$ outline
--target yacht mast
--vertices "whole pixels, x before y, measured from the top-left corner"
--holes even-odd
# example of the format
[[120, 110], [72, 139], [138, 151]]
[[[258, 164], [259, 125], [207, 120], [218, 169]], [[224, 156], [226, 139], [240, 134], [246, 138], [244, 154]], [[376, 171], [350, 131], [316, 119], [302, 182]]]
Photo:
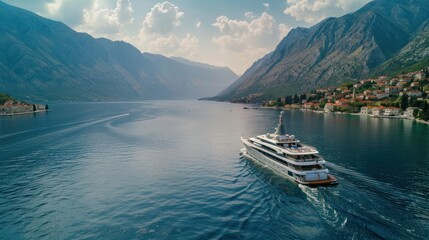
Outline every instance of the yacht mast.
[[285, 112], [281, 111], [279, 117], [279, 122], [276, 128], [276, 130], [275, 134], [278, 135], [284, 135], [286, 134], [285, 131], [283, 124], [283, 113]]

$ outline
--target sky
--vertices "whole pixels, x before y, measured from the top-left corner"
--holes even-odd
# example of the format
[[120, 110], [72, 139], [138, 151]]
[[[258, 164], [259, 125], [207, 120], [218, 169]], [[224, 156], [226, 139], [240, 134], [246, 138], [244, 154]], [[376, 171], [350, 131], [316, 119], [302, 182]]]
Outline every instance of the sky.
[[103, 37], [113, 40], [122, 40], [130, 43], [141, 51], [164, 55], [168, 57], [177, 56], [218, 66], [227, 66], [240, 75], [252, 65], [257, 60], [273, 50], [292, 28], [298, 27], [309, 27], [328, 17], [337, 17], [356, 11], [371, 0], [194, 0], [172, 0], [168, 1], [156, 0], [2, 0], [7, 3], [36, 13], [44, 17], [63, 22], [78, 32], [86, 32], [95, 37]]

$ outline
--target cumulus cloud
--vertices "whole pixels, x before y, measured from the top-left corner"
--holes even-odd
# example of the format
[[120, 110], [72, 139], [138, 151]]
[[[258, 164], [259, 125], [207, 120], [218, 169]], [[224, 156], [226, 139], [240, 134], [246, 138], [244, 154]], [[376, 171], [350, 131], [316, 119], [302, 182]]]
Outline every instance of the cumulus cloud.
[[284, 14], [290, 15], [299, 21], [303, 21], [310, 24], [314, 24], [328, 17], [336, 16], [340, 16], [345, 14], [356, 10], [361, 7], [372, 0], [286, 0], [289, 6], [284, 10]]
[[83, 13], [82, 9], [86, 8], [91, 5], [92, 5], [92, 1], [84, 0], [48, 0], [41, 4], [37, 1], [28, 1], [29, 3], [36, 4], [42, 6], [42, 9], [38, 9], [37, 12], [42, 15], [49, 18], [53, 18], [60, 21], [64, 22], [69, 25], [73, 27], [77, 26], [77, 25], [81, 24], [83, 17]]
[[53, 2], [49, 2], [45, 4], [47, 10], [50, 15], [55, 15], [59, 12], [60, 8], [61, 10], [62, 0], [56, 0]]
[[157, 33], [153, 34], [141, 35], [134, 39], [129, 40], [135, 42], [137, 47], [138, 47], [143, 51], [160, 54], [167, 56], [181, 56], [190, 59], [196, 59], [199, 45], [199, 41], [197, 37], [189, 33], [182, 37], [172, 33], [163, 35]]
[[215, 37], [211, 41], [221, 48], [221, 50], [234, 56], [237, 61], [243, 62], [245, 66], [251, 64], [254, 60], [259, 58], [273, 50], [278, 43], [280, 39], [284, 37], [290, 29], [284, 24], [277, 24], [273, 16], [265, 12], [263, 12], [259, 17], [250, 18], [248, 13], [245, 14], [246, 20], [231, 19], [225, 16], [219, 16], [212, 25], [219, 30], [219, 34]]
[[[182, 35], [177, 33], [181, 25], [181, 20], [184, 16], [184, 12], [180, 11], [179, 7], [167, 1], [162, 3], [158, 3], [145, 15], [139, 35], [135, 41], [140, 49], [144, 51], [153, 52], [169, 56], [180, 56], [192, 59], [196, 58], [199, 41], [197, 37], [189, 33]], [[197, 29], [201, 26], [201, 22], [197, 21], [196, 25]]]
[[264, 7], [268, 10], [270, 8], [270, 4], [268, 3], [263, 3]]
[[283, 39], [288, 33], [288, 32], [292, 29], [284, 24], [279, 24], [278, 28], [279, 30], [279, 39]]
[[99, 0], [94, 0], [93, 4], [88, 8], [82, 9], [83, 15], [83, 20], [81, 24], [77, 28], [78, 30], [83, 31], [100, 36], [104, 36], [114, 38], [114, 34], [120, 34], [121, 27], [130, 24], [134, 21], [133, 15], [133, 11], [132, 6], [129, 0], [116, 0], [116, 7], [112, 9], [102, 7]]
[[116, 8], [114, 9], [112, 14], [114, 18], [116, 18], [117, 23], [121, 25], [128, 24], [132, 23], [134, 21], [133, 14], [133, 9], [130, 1], [128, 0], [118, 0], [116, 4]]
[[254, 14], [255, 13], [248, 11], [250, 12], [245, 12], [245, 14], [244, 14], [246, 18], [251, 19], [252, 19], [256, 18]]
[[197, 51], [197, 47], [199, 42], [196, 37], [188, 33], [184, 38], [180, 38], [173, 34], [166, 36], [157, 36], [154, 40], [149, 42], [149, 47], [152, 51], [170, 56], [182, 56], [184, 55], [190, 58], [195, 58], [195, 54]]
[[221, 34], [213, 39], [213, 42], [221, 46], [226, 50], [233, 51], [242, 51], [244, 47], [249, 49], [256, 48], [263, 48], [270, 49], [278, 43], [278, 39], [286, 34], [288, 28], [283, 24], [277, 25], [273, 16], [265, 12], [258, 17], [246, 21], [233, 19], [223, 16], [218, 17], [212, 25], [218, 29]]
[[201, 21], [198, 21], [196, 24], [196, 28], [200, 28], [202, 25]]
[[148, 32], [164, 34], [172, 31], [173, 27], [180, 25], [180, 19], [184, 16], [184, 12], [180, 11], [178, 7], [171, 3], [167, 1], [163, 3], [158, 3], [151, 9], [149, 13], [147, 13], [143, 22], [143, 31]]

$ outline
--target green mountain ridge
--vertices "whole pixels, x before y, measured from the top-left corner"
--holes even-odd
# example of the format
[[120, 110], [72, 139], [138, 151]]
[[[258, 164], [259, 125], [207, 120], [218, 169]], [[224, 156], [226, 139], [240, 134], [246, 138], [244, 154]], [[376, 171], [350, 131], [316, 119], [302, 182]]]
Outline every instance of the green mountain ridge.
[[237, 79], [237, 75], [227, 68], [204, 68], [179, 62], [160, 55], [142, 53], [132, 45], [119, 41], [114, 42], [103, 38], [96, 39], [85, 33], [76, 32], [62, 23], [44, 18], [25, 10], [10, 6], [0, 1], [0, 92], [5, 92], [20, 99], [45, 100], [94, 101], [127, 100], [158, 99], [172, 99], [195, 98], [216, 94]]
[[417, 52], [422, 52], [418, 57], [414, 57], [405, 64], [412, 65], [424, 59], [428, 56], [425, 39], [429, 14], [429, 2], [422, 0], [377, 0], [367, 4], [356, 12], [337, 18], [328, 18], [309, 28], [298, 28], [291, 30], [287, 36], [279, 43], [275, 50], [258, 61], [251, 67], [234, 83], [212, 99], [217, 100], [234, 100], [242, 98], [267, 99], [298, 93], [308, 92], [313, 89], [339, 84], [369, 77], [377, 73], [386, 73], [394, 70], [397, 64], [382, 66], [396, 58], [396, 62], [403, 62], [403, 56]]
[[410, 42], [395, 56], [387, 61], [382, 65], [373, 71], [374, 75], [378, 75], [387, 74], [393, 76], [399, 73], [403, 73], [408, 72], [419, 70], [429, 66], [429, 20], [422, 25], [421, 29], [416, 36], [414, 36]]

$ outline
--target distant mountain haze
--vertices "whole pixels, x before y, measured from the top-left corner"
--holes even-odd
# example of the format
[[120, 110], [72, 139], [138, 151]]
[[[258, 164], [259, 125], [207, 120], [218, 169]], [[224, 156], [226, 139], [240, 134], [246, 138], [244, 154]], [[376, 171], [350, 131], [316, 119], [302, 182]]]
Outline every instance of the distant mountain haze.
[[309, 28], [298, 28], [291, 30], [287, 36], [279, 43], [275, 50], [256, 62], [235, 82], [213, 99], [220, 100], [232, 100], [254, 95], [257, 99], [267, 99], [284, 96], [290, 94], [308, 92], [315, 88], [335, 85], [393, 71], [398, 68], [417, 64], [421, 61], [428, 61], [429, 53], [429, 29], [428, 25], [429, 13], [429, 0], [377, 0], [369, 3], [356, 12], [337, 18], [328, 18]]
[[132, 100], [151, 99], [188, 99], [214, 95], [218, 93], [239, 77], [229, 69], [211, 66], [184, 60], [177, 60], [154, 54], [143, 53], [128, 43], [100, 38], [96, 39], [85, 33], [79, 33], [60, 22], [49, 20], [28, 11], [8, 5], [0, 1], [0, 91], [21, 99], [88, 101]]

